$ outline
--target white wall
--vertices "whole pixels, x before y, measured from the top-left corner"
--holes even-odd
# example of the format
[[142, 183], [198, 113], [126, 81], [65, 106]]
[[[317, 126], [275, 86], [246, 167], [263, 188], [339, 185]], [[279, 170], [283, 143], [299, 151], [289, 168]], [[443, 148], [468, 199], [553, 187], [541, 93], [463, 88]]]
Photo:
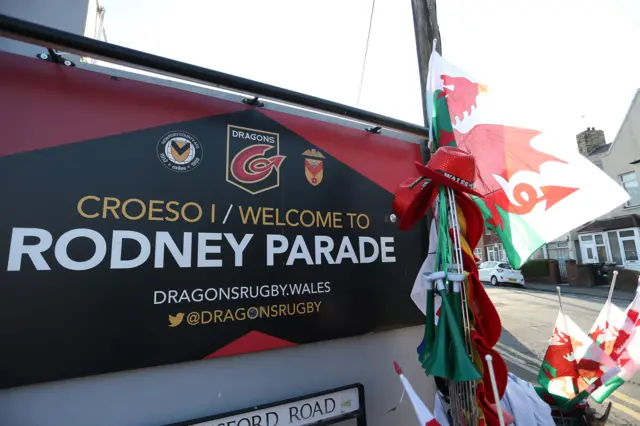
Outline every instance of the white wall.
[[368, 426], [413, 425], [416, 421], [408, 399], [394, 412], [386, 414], [387, 410], [397, 405], [401, 394], [401, 385], [392, 365], [393, 359], [397, 361], [429, 406], [433, 404], [433, 379], [425, 376], [417, 360], [416, 345], [422, 340], [423, 330], [420, 326], [401, 330], [377, 333], [364, 336], [259, 353], [166, 366], [11, 389], [0, 391], [0, 424], [15, 426], [157, 426], [172, 422], [205, 416], [311, 393], [360, 381], [365, 386]]
[[[88, 0], [0, 0], [0, 13], [39, 24], [78, 34], [84, 34], [87, 17]], [[32, 57], [46, 50], [41, 47], [30, 45], [0, 37], [0, 50], [27, 55]]]
[[[640, 179], [640, 164], [633, 165], [629, 163], [640, 159], [640, 89], [634, 98], [626, 116], [616, 137], [608, 153], [602, 157], [604, 171], [613, 179], [620, 184], [620, 175], [629, 172], [636, 171], [636, 177]], [[623, 205], [616, 208], [601, 218], [608, 218], [625, 215], [633, 213], [640, 213], [640, 206], [628, 208]]]

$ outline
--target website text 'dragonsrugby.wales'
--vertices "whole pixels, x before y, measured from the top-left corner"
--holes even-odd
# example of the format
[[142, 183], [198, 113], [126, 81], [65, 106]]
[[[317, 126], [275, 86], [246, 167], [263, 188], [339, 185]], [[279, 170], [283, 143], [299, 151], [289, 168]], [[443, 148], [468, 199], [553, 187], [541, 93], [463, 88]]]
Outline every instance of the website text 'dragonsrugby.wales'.
[[219, 287], [214, 287], [190, 289], [179, 289], [155, 290], [153, 293], [153, 305], [189, 303], [206, 303], [235, 300], [254, 299], [263, 299], [277, 297], [284, 297], [325, 294], [331, 292], [331, 283], [328, 281], [313, 282], [286, 284], [259, 285], [245, 286]]

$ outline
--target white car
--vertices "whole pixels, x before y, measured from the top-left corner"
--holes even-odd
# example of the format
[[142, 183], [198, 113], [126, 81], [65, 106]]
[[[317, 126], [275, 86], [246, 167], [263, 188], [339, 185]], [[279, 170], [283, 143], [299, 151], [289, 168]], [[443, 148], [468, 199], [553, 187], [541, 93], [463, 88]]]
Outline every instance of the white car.
[[489, 282], [493, 285], [496, 286], [501, 283], [507, 283], [524, 286], [524, 278], [520, 270], [515, 270], [506, 262], [487, 261], [480, 264], [478, 268], [480, 281], [485, 282]]

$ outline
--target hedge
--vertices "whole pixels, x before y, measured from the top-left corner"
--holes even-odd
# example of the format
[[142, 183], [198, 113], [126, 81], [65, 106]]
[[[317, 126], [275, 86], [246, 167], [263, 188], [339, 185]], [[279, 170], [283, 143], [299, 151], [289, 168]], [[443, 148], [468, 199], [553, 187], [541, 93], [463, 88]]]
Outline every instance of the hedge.
[[526, 262], [520, 269], [524, 276], [535, 277], [544, 277], [550, 275], [549, 264], [549, 259], [534, 259]]

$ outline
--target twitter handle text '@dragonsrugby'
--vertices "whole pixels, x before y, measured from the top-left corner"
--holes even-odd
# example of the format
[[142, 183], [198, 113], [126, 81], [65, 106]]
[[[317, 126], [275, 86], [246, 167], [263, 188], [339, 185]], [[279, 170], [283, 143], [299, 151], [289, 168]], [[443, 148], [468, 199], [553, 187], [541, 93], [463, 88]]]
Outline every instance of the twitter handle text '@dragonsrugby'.
[[267, 318], [288, 317], [316, 314], [319, 313], [322, 305], [322, 301], [306, 301], [293, 303], [274, 305], [244, 307], [233, 309], [219, 309], [211, 311], [206, 310], [202, 311], [180, 312], [168, 315], [168, 327], [173, 328], [177, 327], [185, 323], [192, 326], [213, 324], [231, 322], [238, 322], [255, 320]]
[[280, 284], [253, 286], [236, 286], [224, 288], [208, 287], [209, 288], [184, 289], [157, 290], [153, 292], [153, 301], [154, 305], [224, 301], [230, 300], [251, 299], [262, 299], [272, 297], [285, 297], [301, 295], [312, 295], [329, 293], [331, 290], [331, 283], [327, 281], [291, 284]]

